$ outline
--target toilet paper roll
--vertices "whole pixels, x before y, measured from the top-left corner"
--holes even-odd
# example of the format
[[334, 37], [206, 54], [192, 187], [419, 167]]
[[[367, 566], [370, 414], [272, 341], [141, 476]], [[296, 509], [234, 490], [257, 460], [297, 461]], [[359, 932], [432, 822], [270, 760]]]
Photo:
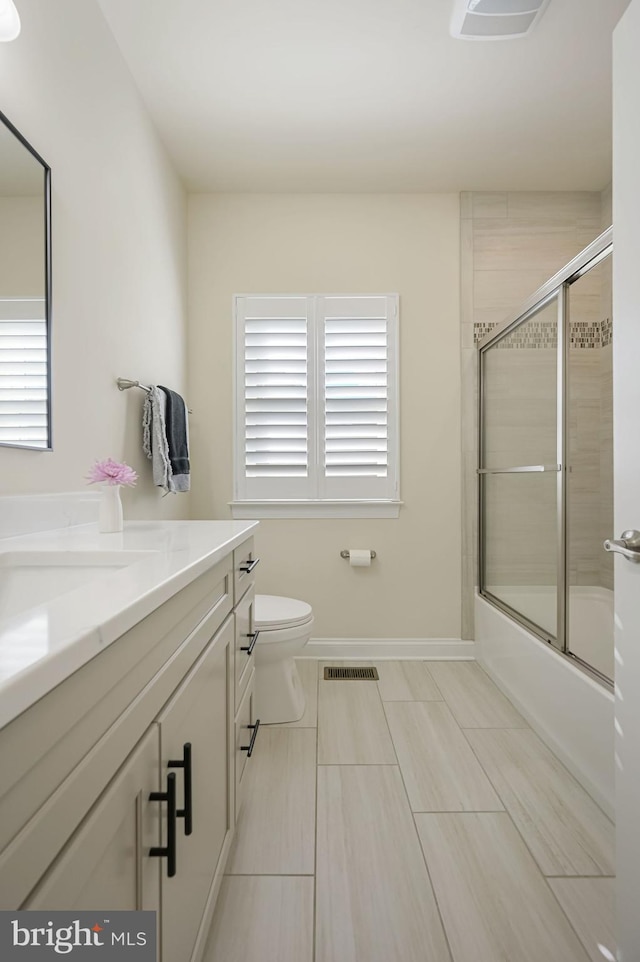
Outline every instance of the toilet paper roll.
[[370, 549], [359, 549], [349, 548], [349, 563], [351, 567], [369, 567], [371, 564], [371, 554]]

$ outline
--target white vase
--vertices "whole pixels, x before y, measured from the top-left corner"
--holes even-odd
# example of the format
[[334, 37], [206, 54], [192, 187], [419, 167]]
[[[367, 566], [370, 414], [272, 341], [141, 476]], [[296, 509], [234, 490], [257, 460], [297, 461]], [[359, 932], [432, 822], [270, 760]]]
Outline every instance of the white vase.
[[104, 484], [102, 491], [102, 496], [99, 509], [99, 531], [102, 533], [108, 533], [119, 532], [123, 530], [123, 514], [122, 505], [120, 497], [120, 485], [116, 484]]

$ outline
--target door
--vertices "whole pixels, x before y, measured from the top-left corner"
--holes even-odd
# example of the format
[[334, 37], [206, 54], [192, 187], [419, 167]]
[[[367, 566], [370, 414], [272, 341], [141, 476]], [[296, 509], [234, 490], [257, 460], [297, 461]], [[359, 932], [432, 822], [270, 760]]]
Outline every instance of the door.
[[[572, 656], [608, 681], [614, 679], [614, 555], [602, 549], [604, 539], [611, 538], [614, 528], [613, 505], [613, 394], [611, 326], [604, 320], [612, 318], [612, 258], [610, 254], [595, 263], [568, 286], [567, 297], [570, 328], [573, 333], [567, 355], [567, 402], [566, 549], [567, 553], [566, 572], [566, 649]], [[595, 318], [603, 320], [598, 339]]]
[[159, 777], [158, 732], [155, 724], [142, 740], [105, 790], [92, 811], [23, 908], [31, 910], [150, 910], [158, 912], [160, 905], [160, 860], [148, 856], [150, 849], [158, 845], [158, 805], [148, 798], [157, 789]]
[[[229, 786], [229, 720], [228, 713], [234, 638], [234, 619], [230, 618], [188, 674], [159, 718], [162, 780], [175, 773], [177, 788], [177, 829], [175, 874], [170, 878], [164, 866], [161, 879], [162, 901], [161, 924], [162, 958], [167, 962], [187, 962], [191, 959], [214, 880], [220, 874], [219, 863], [224, 843], [233, 825]], [[191, 801], [186, 787], [191, 784]]]
[[559, 367], [562, 363], [562, 302], [556, 292], [525, 314], [518, 325], [482, 348], [480, 356], [481, 398], [481, 440], [480, 451], [481, 507], [481, 551], [480, 592], [557, 647], [563, 644], [563, 608], [557, 603], [565, 597], [558, 592], [559, 573], [561, 476], [559, 465], [563, 459], [558, 426]]
[[[614, 536], [618, 538], [624, 529], [640, 529], [640, 353], [640, 125], [638, 118], [638, 92], [640, 88], [640, 0], [633, 0], [614, 32], [614, 158], [613, 179], [615, 248], [613, 291], [614, 345]], [[619, 962], [636, 962], [640, 957], [640, 636], [640, 566], [615, 555], [616, 799], [617, 819], [617, 935]]]

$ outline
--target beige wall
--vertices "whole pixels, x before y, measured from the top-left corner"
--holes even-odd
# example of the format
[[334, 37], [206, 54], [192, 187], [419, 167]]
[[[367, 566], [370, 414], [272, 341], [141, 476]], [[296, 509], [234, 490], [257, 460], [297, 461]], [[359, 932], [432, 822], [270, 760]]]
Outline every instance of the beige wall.
[[[609, 223], [610, 200], [605, 192], [545, 193], [519, 193], [463, 194], [461, 215], [462, 259], [462, 381], [463, 495], [463, 601], [462, 608], [463, 638], [473, 638], [473, 593], [477, 580], [477, 512], [476, 508], [477, 426], [477, 354], [473, 340], [517, 310], [534, 291], [597, 236]], [[579, 454], [587, 468], [575, 486], [574, 520], [579, 517], [587, 527], [573, 526], [574, 583], [597, 583], [598, 564], [590, 549], [608, 515], [600, 501], [598, 479], [588, 476], [593, 463], [595, 474], [600, 475], [597, 452], [598, 433], [606, 430], [606, 416], [600, 412], [599, 363], [604, 350], [572, 350], [574, 388], [581, 399], [572, 412], [573, 452]], [[534, 562], [531, 581], [523, 574], [522, 583], [545, 583], [552, 576], [551, 565], [545, 565], [546, 545], [542, 542], [554, 518], [549, 514], [550, 523], [539, 525], [539, 539], [529, 540], [523, 564]], [[598, 324], [602, 320], [601, 283], [597, 278], [597, 290], [584, 290], [579, 311], [586, 321]], [[522, 351], [518, 354], [542, 353], [537, 351]]]
[[[459, 275], [459, 201], [454, 195], [208, 195], [189, 197], [189, 330], [194, 470], [192, 517], [228, 517], [232, 490], [232, 296], [234, 292], [398, 292], [400, 296], [401, 436], [401, 496], [405, 502], [398, 520], [278, 520], [263, 521], [257, 541], [263, 562], [258, 570], [258, 590], [300, 597], [312, 602], [316, 615], [315, 638], [460, 638], [460, 464]], [[370, 547], [379, 553], [370, 569], [351, 569], [338, 553], [345, 547]]]
[[3, 92], [2, 110], [52, 167], [53, 281], [53, 453], [0, 448], [0, 494], [82, 489], [88, 467], [95, 458], [124, 458], [143, 474], [140, 484], [124, 494], [127, 517], [179, 517], [188, 514], [188, 497], [181, 495], [163, 498], [151, 484], [149, 464], [141, 453], [140, 419], [142, 391], [117, 392], [114, 381], [117, 376], [167, 384], [183, 392], [186, 387], [186, 199], [97, 4], [81, 0], [21, 0], [22, 33], [15, 43], [1, 45], [0, 88]]

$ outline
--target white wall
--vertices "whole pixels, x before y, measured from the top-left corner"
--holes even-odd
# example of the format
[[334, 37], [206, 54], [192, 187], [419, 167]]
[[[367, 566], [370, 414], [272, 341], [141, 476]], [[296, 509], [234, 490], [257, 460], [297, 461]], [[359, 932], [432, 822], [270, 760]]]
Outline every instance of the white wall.
[[[316, 614], [315, 638], [460, 638], [460, 528], [459, 201], [455, 195], [277, 195], [205, 195], [189, 197], [189, 292], [190, 396], [196, 413], [192, 421], [194, 468], [192, 517], [228, 518], [232, 489], [232, 296], [234, 292], [399, 292], [400, 300], [401, 434], [401, 496], [405, 502], [398, 520], [264, 520], [259, 535], [258, 590], [303, 598], [312, 603]], [[345, 547], [371, 547], [379, 553], [371, 569], [351, 569], [338, 553]]]
[[20, 0], [22, 33], [16, 42], [0, 45], [0, 85], [3, 111], [52, 168], [53, 280], [53, 453], [0, 448], [0, 494], [82, 489], [87, 469], [95, 458], [124, 458], [143, 474], [137, 488], [124, 494], [127, 517], [181, 517], [188, 513], [188, 496], [161, 497], [151, 483], [149, 465], [140, 450], [141, 391], [118, 392], [113, 381], [119, 376], [166, 384], [182, 392], [186, 389], [186, 198], [95, 0]]

